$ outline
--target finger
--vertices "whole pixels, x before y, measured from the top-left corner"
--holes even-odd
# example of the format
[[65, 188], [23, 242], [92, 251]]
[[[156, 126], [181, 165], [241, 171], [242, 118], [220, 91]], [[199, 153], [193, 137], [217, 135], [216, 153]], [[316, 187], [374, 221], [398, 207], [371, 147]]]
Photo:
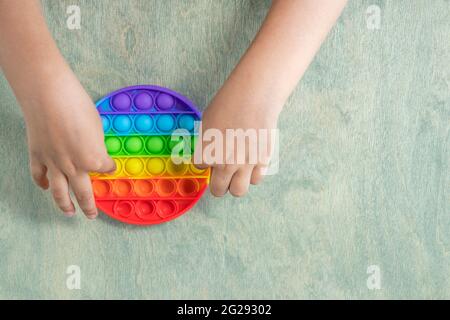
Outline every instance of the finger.
[[232, 195], [236, 197], [241, 197], [245, 195], [248, 191], [253, 169], [253, 166], [247, 166], [240, 168], [233, 176], [230, 185], [229, 190]]
[[193, 163], [196, 168], [200, 170], [202, 170], [206, 169], [210, 167], [211, 166], [203, 162], [197, 163], [194, 161]]
[[98, 214], [94, 199], [91, 182], [89, 177], [87, 173], [79, 174], [69, 177], [69, 183], [80, 207], [88, 219], [95, 219]]
[[212, 170], [210, 182], [210, 191], [215, 197], [220, 197], [224, 196], [227, 192], [229, 188], [231, 180], [233, 175], [236, 170], [230, 167], [213, 167]]
[[201, 151], [196, 151], [200, 149], [198, 148], [196, 148], [194, 152], [194, 154], [191, 159], [192, 165], [193, 163], [195, 167], [201, 170], [207, 169], [207, 168], [211, 166], [204, 160]]
[[41, 164], [40, 164], [33, 161], [30, 164], [30, 169], [32, 177], [35, 183], [41, 188], [45, 190], [49, 188], [49, 181], [47, 177], [47, 167]]
[[115, 172], [116, 170], [116, 164], [112, 158], [110, 156], [106, 155], [105, 156], [101, 166], [97, 171], [99, 173], [104, 173], [111, 174]]
[[196, 140], [195, 148], [194, 149], [194, 153], [191, 160], [195, 167], [201, 170], [209, 168], [213, 164], [210, 160], [212, 159], [207, 159], [205, 148], [208, 148], [208, 144], [204, 143], [202, 137], [199, 136]]
[[260, 183], [263, 180], [264, 176], [264, 172], [266, 171], [266, 167], [258, 165], [256, 166], [255, 166], [252, 172], [250, 182], [252, 185], [256, 185]]
[[49, 182], [52, 195], [54, 200], [57, 205], [63, 212], [66, 216], [70, 217], [75, 214], [75, 208], [73, 203], [70, 197], [68, 184], [67, 179], [63, 173], [55, 170], [50, 173], [49, 178]]

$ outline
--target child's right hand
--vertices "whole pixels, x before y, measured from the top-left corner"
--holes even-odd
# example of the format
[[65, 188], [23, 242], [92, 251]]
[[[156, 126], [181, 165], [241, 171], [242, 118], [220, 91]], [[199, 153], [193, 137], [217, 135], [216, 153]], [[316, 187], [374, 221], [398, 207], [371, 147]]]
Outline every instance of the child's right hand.
[[72, 190], [80, 207], [88, 218], [93, 219], [98, 215], [88, 172], [98, 172], [107, 173], [115, 171], [115, 163], [108, 155], [104, 143], [104, 136], [100, 118], [90, 98], [70, 69], [46, 79], [39, 85], [27, 92], [27, 98], [20, 101], [24, 111], [27, 130], [31, 172], [33, 178], [37, 185], [44, 189], [50, 188], [54, 199], [59, 208], [68, 216], [74, 216], [75, 208], [69, 193], [69, 188]]
[[48, 29], [38, 0], [20, 1], [0, 1], [0, 67], [11, 86], [22, 108], [26, 124], [29, 147], [31, 173], [36, 183], [44, 189], [50, 188], [55, 202], [66, 215], [71, 216], [76, 212], [69, 193], [70, 188], [73, 192], [79, 205], [88, 218], [95, 218], [97, 214], [90, 179], [88, 173], [94, 171], [106, 173], [115, 170], [115, 162], [107, 155], [100, 118], [91, 100], [60, 53]]

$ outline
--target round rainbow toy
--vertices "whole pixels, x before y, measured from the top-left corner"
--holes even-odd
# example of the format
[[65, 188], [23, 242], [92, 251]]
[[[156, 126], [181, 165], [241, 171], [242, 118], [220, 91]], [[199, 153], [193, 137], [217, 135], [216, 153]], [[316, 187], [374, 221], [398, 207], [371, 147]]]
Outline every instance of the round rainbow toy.
[[96, 106], [102, 120], [106, 149], [115, 162], [118, 170], [112, 175], [92, 173], [91, 179], [97, 207], [107, 215], [124, 223], [142, 225], [151, 225], [169, 221], [178, 217], [194, 206], [204, 192], [209, 182], [210, 170], [200, 170], [191, 163], [178, 161], [172, 154], [177, 154], [189, 159], [194, 149], [196, 137], [195, 122], [201, 120], [201, 115], [193, 103], [178, 93], [163, 87], [144, 85], [124, 88], [109, 94], [97, 102]]

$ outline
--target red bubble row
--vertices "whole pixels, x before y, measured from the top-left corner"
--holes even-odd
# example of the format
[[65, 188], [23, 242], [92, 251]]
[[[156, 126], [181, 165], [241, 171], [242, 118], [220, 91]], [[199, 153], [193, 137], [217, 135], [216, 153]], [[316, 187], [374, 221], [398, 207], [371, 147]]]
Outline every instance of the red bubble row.
[[148, 221], [152, 220], [155, 221], [167, 218], [177, 214], [180, 210], [179, 206], [177, 202], [173, 200], [157, 200], [159, 201], [145, 200], [132, 201], [124, 200], [119, 200], [114, 203], [112, 209], [112, 213], [124, 219], [128, 219], [136, 217], [144, 221]]
[[160, 198], [177, 197], [186, 198], [195, 197], [206, 185], [208, 179], [188, 178], [182, 178], [178, 179], [127, 179], [105, 180], [92, 180], [92, 184], [95, 197], [98, 199], [114, 199], [123, 198], [127, 199], [132, 198]]

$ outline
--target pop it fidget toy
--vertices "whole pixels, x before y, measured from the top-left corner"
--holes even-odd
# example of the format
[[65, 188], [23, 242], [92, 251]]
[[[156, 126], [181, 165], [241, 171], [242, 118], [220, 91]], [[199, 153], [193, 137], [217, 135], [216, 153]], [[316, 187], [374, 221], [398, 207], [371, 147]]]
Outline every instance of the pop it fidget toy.
[[[169, 221], [181, 215], [194, 206], [204, 192], [209, 182], [210, 171], [197, 169], [192, 163], [178, 163], [171, 155], [180, 149], [179, 155], [192, 154], [196, 141], [195, 121], [199, 121], [201, 116], [193, 103], [183, 96], [171, 90], [161, 87], [144, 85], [125, 88], [111, 93], [97, 102], [96, 106], [101, 118], [105, 135], [105, 144], [108, 152], [115, 162], [118, 170], [112, 175], [92, 173], [91, 179], [97, 207], [111, 217], [125, 223], [143, 225], [150, 225]], [[180, 148], [174, 151], [175, 147]]]

